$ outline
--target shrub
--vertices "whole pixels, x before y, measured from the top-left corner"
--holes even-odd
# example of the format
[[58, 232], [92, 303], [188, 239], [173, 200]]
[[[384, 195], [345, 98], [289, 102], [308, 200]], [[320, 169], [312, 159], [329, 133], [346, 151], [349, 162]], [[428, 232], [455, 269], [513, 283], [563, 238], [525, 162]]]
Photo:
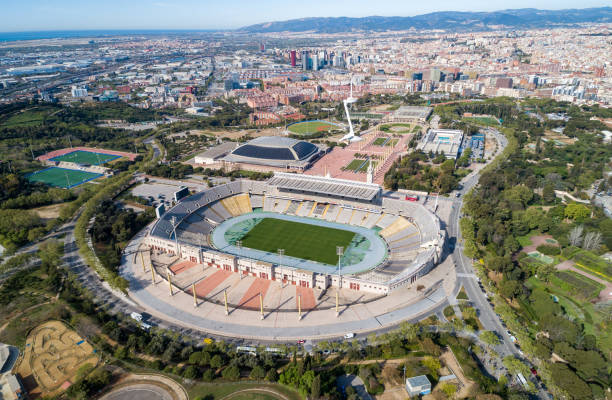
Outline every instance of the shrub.
[[558, 246], [550, 245], [546, 245], [544, 244], [537, 247], [537, 251], [545, 255], [551, 256], [555, 256], [560, 254], [560, 250]]

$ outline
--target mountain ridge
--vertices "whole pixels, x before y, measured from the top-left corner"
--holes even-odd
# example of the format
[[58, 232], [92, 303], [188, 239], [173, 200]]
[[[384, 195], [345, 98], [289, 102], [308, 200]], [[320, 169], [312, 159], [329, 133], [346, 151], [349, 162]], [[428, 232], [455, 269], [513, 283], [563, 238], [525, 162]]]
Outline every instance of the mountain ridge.
[[413, 29], [442, 29], [448, 31], [466, 31], [491, 30], [501, 26], [517, 29], [571, 25], [579, 23], [607, 23], [612, 22], [612, 7], [600, 7], [596, 8], [552, 10], [542, 10], [533, 8], [511, 9], [488, 12], [450, 11], [439, 11], [410, 17], [394, 16], [338, 17], [311, 17], [279, 21], [268, 22], [242, 27], [238, 31], [252, 33], [291, 32], [299, 32], [312, 31], [320, 33], [338, 33], [356, 31], [396, 31]]

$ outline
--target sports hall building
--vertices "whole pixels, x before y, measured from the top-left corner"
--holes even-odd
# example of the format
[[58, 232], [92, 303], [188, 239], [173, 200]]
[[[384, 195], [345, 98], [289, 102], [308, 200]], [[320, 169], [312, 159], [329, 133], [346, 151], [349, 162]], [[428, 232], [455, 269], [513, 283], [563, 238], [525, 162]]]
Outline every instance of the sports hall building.
[[235, 169], [243, 169], [263, 172], [278, 171], [283, 171], [302, 172], [307, 169], [319, 158], [324, 154], [326, 150], [316, 145], [306, 141], [278, 136], [263, 136], [251, 140], [233, 150], [219, 160], [225, 168], [232, 170]]
[[[378, 294], [387, 294], [395, 289], [413, 284], [432, 269], [440, 259], [446, 234], [435, 215], [420, 204], [384, 196], [379, 185], [323, 177], [284, 173], [277, 173], [267, 181], [239, 180], [205, 190], [185, 198], [155, 221], [144, 242], [154, 251], [168, 253], [207, 267], [214, 267], [235, 273], [306, 287], [323, 289], [332, 286]], [[284, 219], [299, 220], [307, 224], [329, 225], [360, 233], [373, 244], [366, 255], [351, 265], [343, 265], [339, 273], [335, 266], [286, 257], [236, 247], [235, 243], [225, 240], [220, 230], [245, 216], [259, 213], [277, 216]]]

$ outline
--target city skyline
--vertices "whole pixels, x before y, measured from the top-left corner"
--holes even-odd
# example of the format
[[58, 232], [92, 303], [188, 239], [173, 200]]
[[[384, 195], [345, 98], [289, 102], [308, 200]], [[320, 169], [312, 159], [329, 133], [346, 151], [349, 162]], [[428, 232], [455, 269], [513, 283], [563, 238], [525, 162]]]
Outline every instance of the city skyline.
[[[126, 3], [112, 0], [103, 3], [83, 2], [72, 0], [51, 1], [47, 0], [33, 0], [26, 3], [16, 3], [4, 0], [0, 2], [4, 12], [4, 17], [2, 32], [20, 32], [66, 30], [165, 29], [209, 30], [234, 29], [253, 24], [312, 17], [412, 16], [440, 11], [480, 11], [487, 12], [507, 9], [532, 8], [555, 10], [575, 7], [575, 2], [544, 0], [533, 2], [525, 0], [510, 3], [489, 2], [482, 0], [471, 0], [459, 6], [453, 2], [445, 0], [432, 4], [414, 4], [390, 0], [373, 3], [362, 0], [351, 2], [350, 7], [343, 3], [314, 0], [307, 3], [295, 2], [289, 5], [279, 0], [268, 0], [255, 3], [243, 0], [235, 0], [228, 3], [187, 1], [171, 2], [160, 0], [138, 0]], [[607, 1], [591, 0], [580, 3], [580, 8], [602, 7], [608, 5]]]

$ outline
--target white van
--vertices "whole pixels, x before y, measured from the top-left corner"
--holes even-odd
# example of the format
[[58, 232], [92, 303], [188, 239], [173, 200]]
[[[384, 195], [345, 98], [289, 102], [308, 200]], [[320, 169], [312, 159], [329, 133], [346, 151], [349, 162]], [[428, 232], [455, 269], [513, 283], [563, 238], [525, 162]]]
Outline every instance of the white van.
[[350, 339], [355, 337], [355, 334], [353, 333], [346, 333], [344, 336], [345, 339]]

